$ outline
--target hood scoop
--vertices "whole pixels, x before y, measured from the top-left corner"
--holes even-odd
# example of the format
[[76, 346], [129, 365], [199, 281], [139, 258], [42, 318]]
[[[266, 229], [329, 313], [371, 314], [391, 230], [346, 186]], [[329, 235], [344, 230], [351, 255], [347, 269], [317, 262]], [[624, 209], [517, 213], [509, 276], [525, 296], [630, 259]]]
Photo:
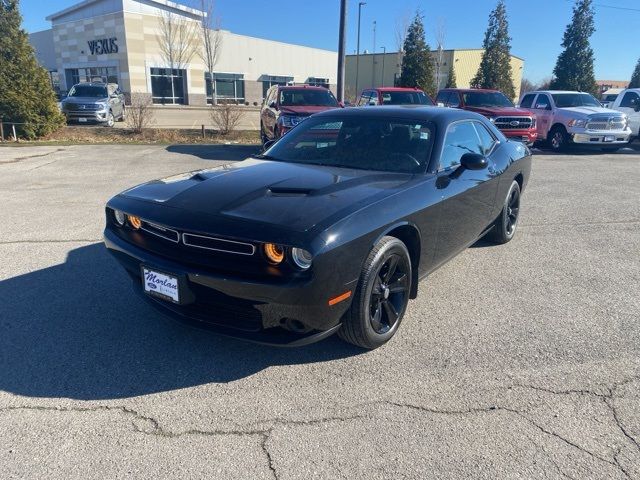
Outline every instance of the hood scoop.
[[312, 194], [314, 190], [313, 189], [301, 187], [302, 188], [290, 187], [284, 187], [272, 186], [267, 191], [268, 195], [273, 196], [285, 196], [289, 197], [293, 196], [300, 197], [308, 196]]

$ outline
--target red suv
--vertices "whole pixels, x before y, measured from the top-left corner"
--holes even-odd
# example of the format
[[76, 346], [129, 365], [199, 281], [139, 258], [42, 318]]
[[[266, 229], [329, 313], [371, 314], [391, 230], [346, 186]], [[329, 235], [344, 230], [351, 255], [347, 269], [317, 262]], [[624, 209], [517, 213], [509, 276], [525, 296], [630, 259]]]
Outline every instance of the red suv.
[[268, 141], [275, 140], [279, 138], [292, 128], [312, 114], [341, 107], [331, 91], [323, 87], [304, 85], [288, 86], [274, 85], [267, 92], [261, 108], [260, 129], [261, 138], [263, 145]]
[[437, 105], [453, 108], [458, 108], [476, 112], [489, 118], [500, 131], [508, 138], [518, 140], [528, 145], [532, 145], [537, 139], [536, 117], [532, 112], [518, 108], [501, 92], [496, 90], [474, 89], [444, 89], [439, 91], [436, 100]]
[[398, 105], [414, 105], [433, 106], [434, 102], [425, 92], [417, 88], [393, 87], [381, 87], [364, 90], [356, 103], [356, 106]]

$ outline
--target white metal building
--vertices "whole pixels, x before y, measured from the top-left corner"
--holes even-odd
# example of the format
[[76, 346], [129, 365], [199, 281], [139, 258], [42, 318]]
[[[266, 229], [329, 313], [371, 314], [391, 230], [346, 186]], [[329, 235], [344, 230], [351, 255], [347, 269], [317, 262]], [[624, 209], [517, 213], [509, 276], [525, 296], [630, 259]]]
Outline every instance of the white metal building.
[[[30, 38], [39, 60], [52, 74], [52, 78], [61, 91], [66, 91], [74, 84], [81, 81], [99, 80], [118, 83], [125, 93], [139, 93], [150, 95], [156, 104], [174, 104], [205, 105], [212, 102], [230, 101], [252, 105], [259, 103], [267, 89], [274, 84], [299, 83], [313, 83], [334, 89], [337, 70], [337, 52], [261, 39], [220, 30], [221, 47], [214, 71], [208, 72], [199, 54], [195, 54], [182, 68], [175, 68], [162, 52], [162, 18], [170, 14], [182, 21], [199, 23], [204, 14], [198, 10], [166, 0], [86, 0], [46, 17], [53, 24], [51, 29], [31, 34]], [[195, 47], [199, 52], [202, 48], [201, 36], [196, 36]]]

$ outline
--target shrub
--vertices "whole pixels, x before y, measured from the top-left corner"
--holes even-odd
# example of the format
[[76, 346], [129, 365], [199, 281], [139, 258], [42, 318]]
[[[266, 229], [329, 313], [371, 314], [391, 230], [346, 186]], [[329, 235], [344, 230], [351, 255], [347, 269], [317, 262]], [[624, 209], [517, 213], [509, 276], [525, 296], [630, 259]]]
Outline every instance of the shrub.
[[222, 135], [227, 135], [236, 130], [244, 115], [242, 108], [230, 102], [225, 102], [211, 107], [210, 116], [214, 128]]
[[155, 120], [155, 113], [152, 107], [152, 102], [150, 97], [146, 94], [134, 92], [131, 95], [130, 105], [126, 107], [126, 123], [131, 130], [135, 133], [142, 133], [147, 128], [153, 124]]

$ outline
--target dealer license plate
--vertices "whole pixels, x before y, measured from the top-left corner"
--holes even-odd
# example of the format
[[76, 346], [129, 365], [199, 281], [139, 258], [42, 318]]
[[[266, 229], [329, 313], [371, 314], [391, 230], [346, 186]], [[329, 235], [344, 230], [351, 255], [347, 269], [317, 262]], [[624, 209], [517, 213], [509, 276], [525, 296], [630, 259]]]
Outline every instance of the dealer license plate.
[[143, 286], [145, 293], [177, 303], [180, 301], [179, 294], [179, 282], [177, 277], [165, 273], [150, 269], [146, 267], [142, 267], [143, 280]]
[[80, 118], [78, 119], [80, 123], [85, 123], [87, 122], [87, 118]]
[[603, 141], [606, 142], [614, 142], [615, 140], [615, 136], [607, 135], [609, 136], [604, 136]]

